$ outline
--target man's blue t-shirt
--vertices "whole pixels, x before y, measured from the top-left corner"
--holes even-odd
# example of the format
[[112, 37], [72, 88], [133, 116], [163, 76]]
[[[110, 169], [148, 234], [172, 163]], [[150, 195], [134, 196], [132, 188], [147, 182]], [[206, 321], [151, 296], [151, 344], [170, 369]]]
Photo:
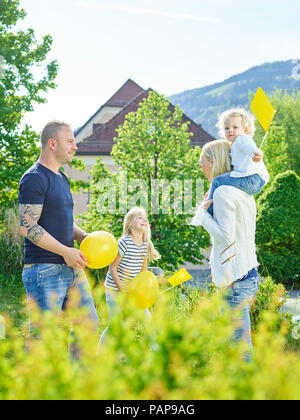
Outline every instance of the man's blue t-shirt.
[[[38, 224], [40, 226], [62, 244], [68, 247], [74, 247], [73, 202], [68, 179], [61, 171], [57, 174], [37, 162], [25, 173], [21, 179], [19, 187], [19, 204], [36, 204], [43, 205], [43, 209]], [[65, 264], [63, 257], [48, 251], [44, 250], [25, 238], [25, 264], [40, 264], [44, 263]]]

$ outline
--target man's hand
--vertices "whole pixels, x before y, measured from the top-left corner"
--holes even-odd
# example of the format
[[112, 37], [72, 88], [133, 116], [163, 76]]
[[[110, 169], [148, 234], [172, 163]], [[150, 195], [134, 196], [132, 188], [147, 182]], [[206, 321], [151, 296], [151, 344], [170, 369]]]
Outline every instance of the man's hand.
[[84, 268], [87, 264], [88, 262], [84, 255], [80, 250], [73, 248], [66, 248], [66, 252], [62, 255], [67, 265], [72, 268]]
[[254, 152], [254, 156], [252, 158], [253, 161], [257, 163], [261, 161], [263, 157], [262, 153], [260, 152]]
[[[73, 268], [84, 268], [88, 262], [83, 254], [80, 250], [73, 248], [69, 248], [60, 243], [40, 226], [37, 223], [40, 217], [43, 207], [42, 205], [20, 204], [19, 208], [20, 224], [20, 233], [37, 246], [48, 251], [63, 257], [67, 265]], [[79, 228], [75, 226], [74, 235], [76, 233], [78, 240], [83, 240], [87, 234]]]

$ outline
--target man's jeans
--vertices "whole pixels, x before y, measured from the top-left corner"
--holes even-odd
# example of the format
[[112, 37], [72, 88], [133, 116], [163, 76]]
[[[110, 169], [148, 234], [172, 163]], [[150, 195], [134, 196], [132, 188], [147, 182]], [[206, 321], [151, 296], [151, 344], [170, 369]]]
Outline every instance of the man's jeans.
[[[83, 270], [79, 270], [73, 269], [66, 265], [54, 264], [35, 264], [31, 265], [25, 265], [23, 272], [23, 281], [26, 291], [29, 310], [29, 316], [32, 310], [31, 303], [32, 299], [41, 311], [55, 311], [58, 315], [61, 310], [66, 309], [67, 303], [70, 296], [69, 292], [71, 288], [77, 290], [80, 297], [80, 307], [87, 308], [88, 312], [88, 318], [92, 321], [94, 329], [97, 329], [98, 318], [90, 288], [88, 281]], [[30, 322], [30, 332], [32, 329], [31, 320]]]
[[233, 310], [240, 309], [240, 317], [236, 318], [236, 319], [240, 324], [238, 328], [236, 329], [234, 337], [235, 340], [242, 340], [246, 341], [249, 345], [250, 349], [252, 349], [251, 329], [250, 310], [252, 304], [257, 294], [258, 288], [258, 277], [253, 277], [245, 280], [238, 281], [234, 282], [228, 290], [226, 297], [228, 303]]
[[[264, 180], [257, 174], [255, 174], [245, 177], [238, 178], [230, 176], [230, 173], [225, 173], [213, 179], [209, 193], [209, 196], [207, 200], [212, 200], [215, 190], [219, 187], [223, 185], [232, 186], [241, 190], [245, 192], [250, 195], [255, 195], [261, 192], [265, 184]], [[213, 217], [213, 204], [211, 204], [208, 211]]]

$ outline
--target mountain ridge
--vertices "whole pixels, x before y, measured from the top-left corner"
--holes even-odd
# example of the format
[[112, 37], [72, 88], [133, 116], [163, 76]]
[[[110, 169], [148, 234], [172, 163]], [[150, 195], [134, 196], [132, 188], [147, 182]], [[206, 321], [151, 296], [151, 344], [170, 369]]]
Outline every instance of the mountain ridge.
[[300, 60], [288, 60], [286, 61], [278, 61], [255, 66], [241, 73], [231, 76], [223, 81], [199, 88], [192, 89], [176, 94], [170, 96], [169, 99], [175, 105], [179, 105], [186, 115], [202, 126], [208, 133], [215, 137], [219, 136], [216, 126], [218, 114], [232, 107], [243, 107], [249, 110], [250, 102], [250, 93], [254, 94], [259, 86], [269, 95], [277, 89], [281, 89], [290, 93], [300, 89]]

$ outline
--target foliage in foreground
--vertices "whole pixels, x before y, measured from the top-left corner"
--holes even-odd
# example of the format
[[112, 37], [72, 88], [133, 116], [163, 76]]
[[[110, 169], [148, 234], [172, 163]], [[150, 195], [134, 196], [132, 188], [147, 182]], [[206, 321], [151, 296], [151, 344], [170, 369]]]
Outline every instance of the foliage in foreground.
[[[75, 323], [74, 330], [81, 356], [79, 360], [72, 360], [67, 352], [69, 341], [69, 331], [67, 319], [61, 320], [58, 328], [50, 314], [43, 316], [43, 332], [40, 340], [34, 342], [29, 353], [24, 352], [24, 340], [12, 326], [7, 327], [8, 337], [0, 343], [0, 399], [109, 399], [113, 400], [128, 399], [268, 399], [298, 399], [300, 394], [300, 353], [286, 351], [289, 327], [287, 321], [281, 322], [278, 312], [263, 311], [254, 336], [255, 356], [249, 364], [242, 359], [245, 349], [243, 344], [232, 343], [233, 326], [230, 312], [220, 297], [193, 290], [184, 300], [178, 289], [175, 294], [169, 294], [161, 298], [152, 312], [153, 317], [150, 323], [145, 320], [143, 312], [134, 310], [129, 304], [126, 295], [123, 299], [124, 309], [122, 315], [117, 316], [111, 324], [111, 333], [105, 345], [100, 348], [97, 355], [97, 339], [87, 324]], [[103, 302], [103, 288], [97, 288], [94, 292], [97, 305]], [[74, 308], [69, 310], [69, 315], [78, 320], [79, 314]], [[105, 326], [107, 317], [100, 316], [101, 327]], [[155, 350], [150, 350], [155, 340], [159, 347]]]

